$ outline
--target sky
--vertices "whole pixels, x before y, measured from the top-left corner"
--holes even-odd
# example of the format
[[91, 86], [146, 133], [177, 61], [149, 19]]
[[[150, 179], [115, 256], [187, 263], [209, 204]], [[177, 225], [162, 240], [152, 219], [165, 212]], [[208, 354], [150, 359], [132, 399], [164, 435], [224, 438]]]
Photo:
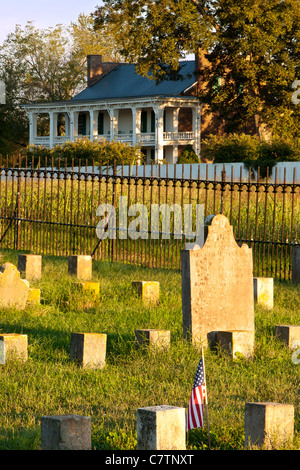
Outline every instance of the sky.
[[80, 13], [89, 14], [95, 11], [97, 6], [101, 4], [101, 0], [26, 0], [10, 0], [6, 1], [1, 1], [0, 12], [0, 46], [9, 33], [15, 31], [15, 25], [18, 24], [22, 26], [26, 25], [27, 21], [32, 21], [35, 27], [40, 29], [45, 28], [52, 27], [59, 23], [67, 25], [77, 20]]

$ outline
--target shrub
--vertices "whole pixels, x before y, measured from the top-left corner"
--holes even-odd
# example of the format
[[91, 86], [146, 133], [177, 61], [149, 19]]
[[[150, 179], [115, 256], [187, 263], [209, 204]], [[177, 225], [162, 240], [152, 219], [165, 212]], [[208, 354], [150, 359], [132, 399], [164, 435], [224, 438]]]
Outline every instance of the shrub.
[[178, 164], [191, 163], [200, 163], [200, 159], [199, 158], [196, 154], [192, 146], [193, 145], [188, 144], [182, 151], [179, 156], [177, 162]]
[[300, 161], [300, 149], [292, 142], [277, 139], [270, 142], [263, 141], [253, 136], [242, 134], [230, 134], [219, 137], [211, 135], [203, 141], [203, 147], [202, 154], [206, 159], [215, 163], [224, 163], [243, 162], [246, 167], [255, 170], [259, 167], [261, 176], [265, 178], [267, 171], [267, 167], [271, 170], [274, 165], [279, 162], [283, 162]]
[[59, 159], [66, 159], [71, 163], [72, 159], [75, 166], [79, 164], [79, 160], [83, 166], [87, 163], [89, 166], [93, 163], [97, 165], [101, 164], [105, 165], [107, 164], [112, 165], [115, 160], [117, 164], [135, 164], [141, 159], [139, 146], [132, 146], [126, 143], [113, 141], [109, 142], [104, 140], [99, 142], [93, 142], [88, 139], [84, 138], [76, 141], [68, 141], [51, 149], [48, 149], [44, 147], [31, 145], [27, 147], [23, 155], [27, 155], [29, 166], [33, 156], [36, 164], [39, 157], [40, 159], [41, 165], [44, 165], [47, 157], [47, 162], [54, 161], [54, 165], [57, 165]]

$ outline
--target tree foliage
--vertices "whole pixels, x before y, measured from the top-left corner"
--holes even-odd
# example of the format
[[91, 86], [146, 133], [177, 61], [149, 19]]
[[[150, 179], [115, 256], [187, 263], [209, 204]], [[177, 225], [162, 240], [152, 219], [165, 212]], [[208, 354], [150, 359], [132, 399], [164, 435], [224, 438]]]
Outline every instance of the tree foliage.
[[208, 136], [202, 143], [203, 147], [202, 155], [207, 161], [215, 163], [238, 163], [243, 162], [247, 168], [251, 167], [254, 170], [260, 169], [260, 176], [265, 177], [267, 173], [267, 168], [271, 169], [276, 163], [284, 161], [293, 162], [300, 161], [300, 148], [292, 142], [287, 142], [280, 139], [273, 139], [270, 143], [257, 138], [257, 136], [253, 136], [242, 134], [226, 134], [220, 137], [212, 135]]
[[0, 79], [6, 83], [6, 105], [0, 105], [0, 154], [15, 150], [17, 145], [26, 145], [28, 137], [28, 122], [21, 105], [28, 102], [54, 101], [69, 100], [86, 85], [86, 55], [91, 54], [101, 54], [105, 60], [114, 60], [119, 59], [115, 43], [111, 35], [105, 28], [101, 28], [95, 34], [92, 16], [80, 15], [77, 21], [67, 26], [59, 24], [52, 28], [38, 29], [29, 21], [23, 29], [20, 25], [16, 25], [15, 29], [6, 39], [0, 48]]
[[208, 63], [203, 65], [199, 77], [202, 84], [199, 95], [202, 102], [206, 104], [207, 112], [218, 112], [221, 119], [226, 118], [229, 125], [226, 131], [241, 130], [246, 123], [252, 123], [259, 137], [268, 139], [270, 135], [277, 136], [289, 136], [296, 133], [299, 123], [299, 108], [291, 103], [292, 83], [300, 74], [300, 0], [217, 0], [213, 1], [199, 0], [104, 0], [104, 5], [98, 8], [94, 14], [96, 28], [108, 25], [113, 28], [122, 53], [129, 61], [136, 62], [139, 73], [145, 75], [150, 74], [154, 79], [159, 80], [180, 73], [179, 60], [185, 57], [186, 53], [199, 53], [207, 59]]

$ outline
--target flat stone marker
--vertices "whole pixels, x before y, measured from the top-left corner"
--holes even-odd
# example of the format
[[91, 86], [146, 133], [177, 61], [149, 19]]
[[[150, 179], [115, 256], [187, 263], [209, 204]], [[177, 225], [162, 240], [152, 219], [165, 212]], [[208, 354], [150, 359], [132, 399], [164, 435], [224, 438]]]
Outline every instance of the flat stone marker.
[[28, 345], [28, 340], [27, 335], [22, 334], [10, 333], [5, 334], [0, 334], [0, 364], [5, 364], [11, 360], [17, 360], [26, 362], [28, 357], [27, 349]]
[[135, 331], [135, 343], [137, 348], [148, 348], [151, 350], [168, 350], [170, 346], [170, 331], [166, 330], [152, 329], [141, 329]]
[[296, 283], [294, 284], [299, 284], [300, 282], [300, 246], [293, 246], [292, 249], [292, 282]]
[[257, 278], [253, 278], [254, 297], [254, 301], [268, 309], [272, 309], [274, 305], [273, 294], [273, 278], [255, 277]]
[[291, 349], [294, 349], [300, 347], [300, 326], [296, 325], [276, 325], [274, 329], [274, 334], [287, 344], [286, 345]]
[[96, 299], [99, 297], [100, 291], [100, 286], [99, 282], [85, 281], [87, 282], [83, 282], [75, 283], [75, 286], [80, 289], [81, 289], [81, 291], [85, 293], [90, 294]]
[[133, 281], [132, 283], [132, 287], [136, 290], [138, 294], [142, 299], [144, 303], [150, 305], [154, 305], [158, 303], [159, 301], [159, 296], [160, 286], [159, 282], [153, 281]]
[[104, 368], [106, 363], [106, 354], [107, 336], [106, 334], [92, 333], [72, 333], [71, 340], [70, 355], [70, 359], [78, 363], [82, 368], [100, 369]]
[[156, 406], [141, 408], [137, 409], [137, 450], [186, 450], [185, 414], [185, 408], [176, 407], [167, 405], [162, 405], [160, 406]]
[[207, 334], [213, 331], [248, 331], [254, 335], [254, 307], [252, 250], [246, 245], [239, 246], [236, 242], [233, 235], [233, 229], [226, 217], [222, 215], [215, 215], [210, 220], [210, 224], [207, 228], [207, 236], [203, 248], [181, 251], [182, 302], [183, 320], [183, 332], [185, 337], [192, 340], [195, 345], [207, 345]]
[[40, 299], [41, 293], [40, 289], [35, 288], [31, 288], [30, 287], [28, 296], [27, 301], [27, 303], [33, 305], [31, 304], [39, 305], [40, 303]]
[[19, 254], [18, 257], [18, 270], [21, 274], [21, 276], [24, 276], [28, 281], [33, 280], [40, 280], [42, 273], [42, 255], [26, 254]]
[[29, 281], [21, 279], [20, 274], [16, 267], [11, 263], [4, 263], [0, 268], [0, 307], [10, 308], [14, 307], [20, 309], [25, 309], [29, 292]]
[[83, 281], [89, 281], [92, 277], [92, 257], [89, 255], [71, 255], [68, 259], [68, 272], [70, 275], [74, 275], [79, 279]]
[[252, 403], [246, 403], [245, 410], [245, 447], [256, 446], [260, 447], [262, 446], [267, 449], [275, 448], [293, 440], [294, 436], [294, 405], [268, 402], [254, 402]]
[[62, 416], [59, 415], [55, 416], [45, 416], [41, 418], [41, 450], [91, 450], [91, 418], [86, 416], [74, 415], [68, 415]]
[[236, 359], [241, 355], [247, 359], [252, 357], [254, 349], [254, 337], [252, 332], [244, 331], [216, 331], [208, 334], [208, 338], [210, 345], [212, 349], [218, 347], [224, 352], [229, 354], [232, 359]]

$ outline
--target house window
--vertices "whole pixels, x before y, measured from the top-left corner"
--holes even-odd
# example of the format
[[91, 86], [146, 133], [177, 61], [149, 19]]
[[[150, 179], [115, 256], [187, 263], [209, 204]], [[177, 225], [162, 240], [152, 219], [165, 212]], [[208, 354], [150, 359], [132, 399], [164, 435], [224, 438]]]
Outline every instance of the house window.
[[86, 114], [84, 113], [79, 113], [78, 120], [78, 134], [81, 135], [86, 135]]
[[143, 133], [147, 133], [147, 111], [142, 111], [141, 114], [141, 132]]
[[103, 135], [104, 133], [104, 113], [100, 112], [99, 111], [98, 118], [98, 135]]
[[155, 132], [155, 113], [153, 109], [151, 112], [151, 132]]

